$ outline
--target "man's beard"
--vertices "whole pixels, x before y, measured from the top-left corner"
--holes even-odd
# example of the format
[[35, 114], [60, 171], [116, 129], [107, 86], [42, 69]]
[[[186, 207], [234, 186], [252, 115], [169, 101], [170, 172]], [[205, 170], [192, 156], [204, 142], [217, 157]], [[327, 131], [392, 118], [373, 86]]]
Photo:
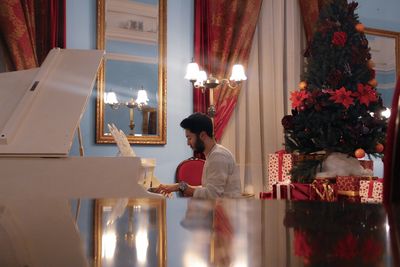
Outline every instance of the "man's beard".
[[199, 136], [196, 136], [196, 142], [194, 148], [194, 152], [199, 153], [203, 153], [205, 149], [205, 145], [203, 141], [201, 140]]

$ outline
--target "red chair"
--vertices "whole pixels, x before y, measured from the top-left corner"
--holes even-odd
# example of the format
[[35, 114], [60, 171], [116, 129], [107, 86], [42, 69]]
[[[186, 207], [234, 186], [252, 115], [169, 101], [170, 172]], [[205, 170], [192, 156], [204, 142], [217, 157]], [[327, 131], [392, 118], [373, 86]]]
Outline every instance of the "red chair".
[[177, 183], [178, 182], [183, 181], [193, 186], [197, 186], [201, 185], [201, 181], [203, 169], [204, 163], [205, 165], [205, 160], [192, 157], [188, 159], [181, 162], [178, 166], [176, 170], [175, 178]]

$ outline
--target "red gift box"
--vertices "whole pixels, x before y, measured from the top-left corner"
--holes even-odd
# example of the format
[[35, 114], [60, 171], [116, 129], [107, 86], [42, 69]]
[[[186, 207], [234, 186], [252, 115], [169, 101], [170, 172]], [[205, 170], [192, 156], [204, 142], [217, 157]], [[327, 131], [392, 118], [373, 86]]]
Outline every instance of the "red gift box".
[[360, 182], [361, 180], [365, 180], [372, 179], [372, 177], [350, 176], [339, 176], [338, 175], [337, 180], [338, 200], [343, 200], [351, 202], [360, 202], [361, 199], [360, 194]]
[[282, 150], [277, 152], [273, 154], [269, 154], [268, 161], [268, 191], [272, 191], [272, 188], [274, 184], [281, 182], [285, 182], [290, 181], [291, 177], [290, 173], [293, 163], [293, 155], [291, 154], [286, 153]]
[[290, 200], [291, 198], [291, 190], [293, 186], [293, 184], [290, 184], [290, 182], [282, 183], [277, 183], [273, 185], [272, 198], [277, 199], [286, 199]]
[[293, 186], [291, 192], [291, 198], [294, 200], [314, 200], [316, 199], [316, 195], [314, 190], [313, 189], [312, 184], [297, 183], [293, 183]]
[[272, 192], [260, 192], [259, 194], [259, 198], [262, 199], [272, 199]]
[[383, 179], [378, 179], [376, 180], [361, 180], [360, 183], [360, 192], [361, 202], [364, 203], [382, 203], [383, 197]]
[[273, 186], [273, 198], [278, 199], [301, 200], [310, 200], [327, 201], [331, 202], [336, 200], [336, 186], [329, 180], [321, 180], [317, 179], [312, 183], [299, 183], [281, 184], [277, 184]]

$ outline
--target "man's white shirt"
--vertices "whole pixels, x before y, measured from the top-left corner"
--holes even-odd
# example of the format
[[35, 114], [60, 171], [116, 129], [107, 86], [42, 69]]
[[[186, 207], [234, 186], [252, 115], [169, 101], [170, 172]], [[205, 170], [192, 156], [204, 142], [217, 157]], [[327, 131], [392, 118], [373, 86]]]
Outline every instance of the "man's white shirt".
[[202, 187], [196, 188], [193, 195], [194, 198], [219, 198], [221, 197], [236, 198], [241, 196], [241, 183], [239, 173], [239, 169], [235, 162], [234, 158], [230, 151], [221, 145], [216, 144], [206, 156], [206, 161], [203, 169], [202, 178]]

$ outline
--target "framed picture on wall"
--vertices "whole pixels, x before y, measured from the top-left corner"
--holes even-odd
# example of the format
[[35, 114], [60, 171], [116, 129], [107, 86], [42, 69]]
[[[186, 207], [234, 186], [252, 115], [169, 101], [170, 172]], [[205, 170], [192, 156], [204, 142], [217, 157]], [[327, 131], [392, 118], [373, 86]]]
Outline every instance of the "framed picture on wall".
[[378, 83], [377, 88], [378, 91], [381, 95], [383, 100], [384, 106], [390, 107], [396, 84], [397, 78], [400, 74], [400, 54], [399, 50], [400, 40], [400, 33], [391, 31], [369, 28], [365, 28], [365, 34], [368, 41], [373, 62], [375, 63], [376, 79]]

